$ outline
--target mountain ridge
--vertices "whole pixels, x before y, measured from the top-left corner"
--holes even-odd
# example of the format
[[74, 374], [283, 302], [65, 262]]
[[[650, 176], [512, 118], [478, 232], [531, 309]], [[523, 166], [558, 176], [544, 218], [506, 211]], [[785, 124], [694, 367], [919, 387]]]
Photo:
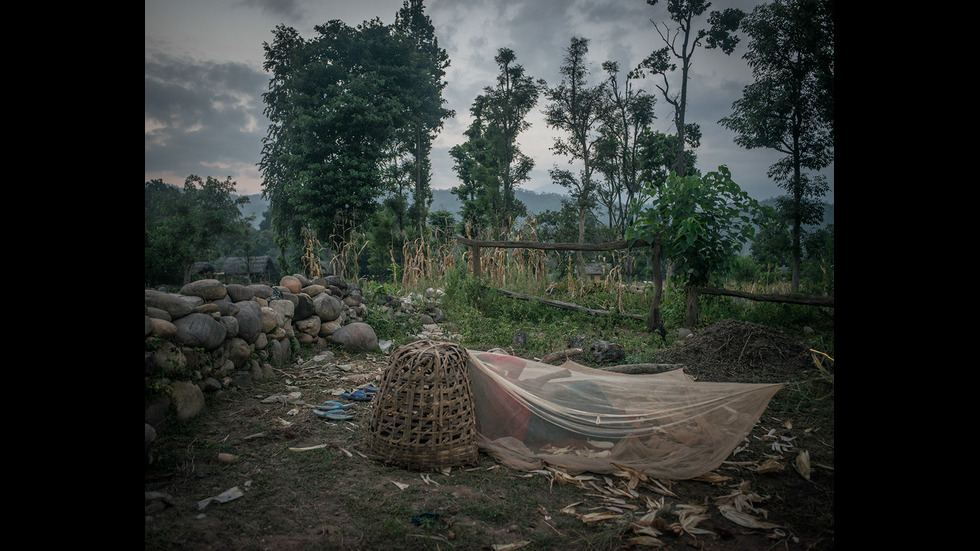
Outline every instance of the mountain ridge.
[[[551, 192], [538, 192], [531, 190], [517, 189], [514, 196], [527, 206], [529, 212], [540, 214], [548, 210], [557, 211], [561, 209], [563, 200], [570, 200], [570, 196]], [[429, 211], [446, 210], [458, 216], [461, 209], [461, 201], [448, 189], [432, 189], [433, 200]], [[268, 201], [262, 198], [261, 194], [246, 195], [250, 202], [241, 208], [243, 216], [254, 216], [252, 223], [253, 227], [258, 228], [268, 207]], [[826, 203], [823, 220], [819, 227], [825, 227], [834, 223], [834, 203]], [[772, 197], [759, 202], [766, 205], [773, 206], [776, 198]], [[809, 230], [815, 226], [807, 226]]]

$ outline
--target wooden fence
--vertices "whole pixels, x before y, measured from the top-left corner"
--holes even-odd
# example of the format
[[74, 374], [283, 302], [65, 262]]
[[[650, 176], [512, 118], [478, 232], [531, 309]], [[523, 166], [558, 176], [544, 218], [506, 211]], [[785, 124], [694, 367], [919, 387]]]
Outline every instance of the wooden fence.
[[[501, 248], [524, 248], [544, 250], [597, 251], [619, 250], [629, 248], [644, 248], [646, 243], [636, 243], [631, 247], [623, 240], [603, 243], [545, 243], [533, 241], [495, 241], [477, 240], [459, 237], [457, 242], [470, 248], [474, 277], [482, 278], [482, 270], [480, 257], [482, 248], [496, 247]], [[758, 301], [799, 304], [834, 308], [834, 297], [750, 293], [731, 290], [686, 286], [687, 298], [686, 323], [690, 328], [697, 324], [697, 301], [700, 294], [725, 295]], [[499, 290], [501, 294], [524, 300], [533, 300], [558, 307], [581, 311], [593, 315], [615, 313], [602, 310], [593, 310], [567, 303]], [[641, 315], [616, 313], [627, 317], [645, 319]]]

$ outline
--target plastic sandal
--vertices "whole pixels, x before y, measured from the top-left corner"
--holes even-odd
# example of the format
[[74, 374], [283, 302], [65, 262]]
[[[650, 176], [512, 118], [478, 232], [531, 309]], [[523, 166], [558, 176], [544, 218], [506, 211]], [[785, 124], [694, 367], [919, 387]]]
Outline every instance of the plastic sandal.
[[356, 390], [356, 391], [348, 393], [346, 392], [341, 395], [344, 398], [357, 401], [367, 401], [371, 400], [374, 394], [372, 393], [366, 393], [361, 389]]
[[340, 409], [335, 410], [326, 411], [318, 410], [314, 410], [314, 415], [325, 419], [338, 421], [343, 420], [348, 420], [354, 417], [346, 413]]
[[320, 410], [340, 410], [355, 406], [357, 404], [343, 404], [339, 402], [333, 401], [328, 401], [316, 406], [315, 409]]

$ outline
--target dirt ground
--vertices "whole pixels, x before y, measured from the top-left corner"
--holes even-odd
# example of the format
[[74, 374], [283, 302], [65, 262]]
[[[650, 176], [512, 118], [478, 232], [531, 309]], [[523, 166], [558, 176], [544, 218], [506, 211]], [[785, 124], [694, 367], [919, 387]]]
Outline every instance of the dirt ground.
[[[684, 481], [647, 481], [636, 487], [635, 496], [609, 496], [621, 481], [599, 476], [596, 483], [582, 483], [558, 473], [527, 473], [510, 470], [481, 453], [477, 464], [437, 473], [418, 473], [379, 464], [363, 455], [368, 402], [358, 402], [349, 421], [328, 421], [312, 415], [313, 406], [328, 400], [344, 401], [333, 393], [378, 382], [387, 360], [383, 355], [339, 355], [329, 362], [308, 361], [279, 370], [275, 378], [209, 400], [206, 411], [188, 425], [171, 424], [162, 431], [154, 448], [154, 462], [145, 468], [145, 549], [213, 550], [398, 549], [563, 549], [825, 550], [834, 548], [834, 435], [832, 382], [806, 385], [807, 392], [782, 389], [745, 442], [708, 478]], [[702, 381], [785, 382], [819, 378], [811, 351], [777, 331], [749, 323], [726, 321], [707, 328], [657, 360], [684, 364], [687, 373]], [[740, 511], [726, 516], [717, 504], [739, 495]], [[653, 523], [642, 520], [650, 510], [659, 510]]]

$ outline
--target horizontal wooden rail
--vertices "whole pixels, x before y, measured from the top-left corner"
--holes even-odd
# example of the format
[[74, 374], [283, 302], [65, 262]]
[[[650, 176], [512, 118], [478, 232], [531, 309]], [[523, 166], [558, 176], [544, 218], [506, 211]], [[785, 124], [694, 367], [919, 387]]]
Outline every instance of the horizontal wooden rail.
[[731, 296], [757, 301], [801, 304], [834, 308], [834, 297], [772, 294], [762, 294], [714, 288], [693, 287], [689, 287], [688, 292], [693, 292], [697, 294], [709, 294]]
[[515, 299], [533, 301], [556, 307], [583, 313], [593, 316], [606, 315], [616, 315], [634, 319], [645, 320], [647, 316], [601, 309], [593, 309], [570, 303], [519, 293], [493, 288], [496, 292]]
[[615, 250], [627, 248], [627, 243], [622, 240], [612, 242], [600, 243], [546, 243], [534, 241], [493, 241], [477, 240], [459, 237], [456, 241], [463, 245], [478, 247], [521, 248], [552, 250], [596, 251]]
[[[499, 241], [479, 240], [457, 237], [457, 243], [470, 247], [473, 271], [474, 276], [478, 278], [482, 277], [481, 254], [481, 248], [487, 247], [506, 248], [522, 248], [546, 250], [598, 251], [615, 250], [630, 248], [626, 241], [622, 240], [602, 243], [546, 243], [534, 241]], [[635, 242], [632, 247], [637, 248], [646, 246], [646, 242]]]

